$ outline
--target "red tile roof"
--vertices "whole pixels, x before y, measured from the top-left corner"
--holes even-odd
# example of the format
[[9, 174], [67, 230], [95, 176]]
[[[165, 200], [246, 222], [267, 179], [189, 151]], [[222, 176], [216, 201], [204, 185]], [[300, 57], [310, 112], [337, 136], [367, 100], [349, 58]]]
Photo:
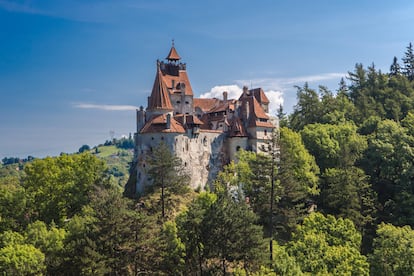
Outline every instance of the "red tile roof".
[[194, 98], [193, 102], [194, 106], [194, 108], [198, 107], [204, 112], [206, 112], [210, 110], [216, 106], [220, 100], [219, 100], [215, 98]]
[[[163, 72], [162, 77], [163, 80], [165, 84], [169, 89], [169, 93], [173, 94], [175, 92], [179, 91], [179, 89], [177, 89], [178, 84], [183, 83], [185, 84], [185, 95], [193, 95], [191, 84], [188, 77], [187, 72], [183, 70], [179, 70], [178, 75], [173, 75], [166, 73], [168, 72]], [[174, 87], [172, 87], [172, 86], [174, 80]]]
[[270, 122], [264, 122], [257, 120], [251, 120], [250, 125], [249, 123], [249, 127], [261, 127], [274, 128], [275, 126]]
[[235, 117], [230, 123], [230, 125], [228, 135], [231, 137], [247, 137], [247, 134], [240, 119], [241, 118]]
[[262, 88], [254, 88], [256, 89], [251, 89], [250, 92], [252, 93], [259, 103], [264, 104], [269, 104], [270, 102], [266, 95], [265, 94]]
[[192, 115], [184, 114], [174, 115], [174, 119], [181, 123], [183, 126], [184, 124], [184, 115], [185, 117], [185, 122], [188, 124], [201, 125], [205, 124], [197, 117]]
[[181, 59], [176, 50], [174, 46], [172, 46], [168, 55], [166, 58], [168, 60], [170, 60], [174, 61], [179, 60]]
[[251, 106], [251, 110], [253, 114], [254, 114], [256, 118], [265, 119], [269, 119], [269, 117], [265, 112], [262, 107], [256, 99], [255, 97], [250, 98], [252, 99], [253, 105], [249, 105]]
[[171, 103], [169, 93], [167, 88], [162, 78], [162, 74], [160, 70], [158, 70], [157, 73], [154, 83], [151, 95], [149, 99], [148, 106], [148, 110], [169, 110], [167, 111], [173, 110], [173, 107]]
[[158, 115], [150, 119], [144, 126], [141, 130], [140, 133], [172, 133], [185, 133], [185, 130], [183, 126], [176, 119], [172, 118], [171, 119], [170, 123], [170, 127], [171, 128], [167, 129], [167, 115], [165, 114], [161, 114], [163, 115]]

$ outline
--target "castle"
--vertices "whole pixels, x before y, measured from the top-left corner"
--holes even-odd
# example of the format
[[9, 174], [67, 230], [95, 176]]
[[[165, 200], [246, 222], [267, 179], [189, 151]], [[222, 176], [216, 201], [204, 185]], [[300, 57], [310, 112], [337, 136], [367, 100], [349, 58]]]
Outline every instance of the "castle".
[[203, 187], [211, 182], [224, 165], [235, 159], [236, 152], [241, 149], [260, 152], [271, 137], [272, 130], [276, 127], [276, 119], [269, 116], [269, 101], [264, 92], [261, 88], [251, 89], [244, 87], [243, 92], [239, 99], [228, 99], [228, 93], [224, 90], [222, 99], [212, 98], [195, 98], [186, 69], [186, 64], [181, 62], [181, 59], [173, 44], [165, 61], [157, 61], [156, 75], [151, 94], [148, 98], [148, 104], [146, 110], [141, 106], [137, 113], [135, 140], [135, 149], [133, 177], [134, 187], [130, 187], [133, 194], [142, 192], [145, 186], [151, 184], [151, 180], [147, 177], [146, 157], [161, 141], [165, 142], [176, 155], [181, 159], [191, 178], [192, 188]]

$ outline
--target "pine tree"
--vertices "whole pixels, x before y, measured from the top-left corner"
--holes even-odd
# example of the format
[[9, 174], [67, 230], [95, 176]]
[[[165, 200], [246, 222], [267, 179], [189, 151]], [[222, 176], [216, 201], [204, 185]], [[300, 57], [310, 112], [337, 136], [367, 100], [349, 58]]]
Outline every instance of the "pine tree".
[[168, 196], [167, 192], [172, 192], [181, 193], [187, 190], [188, 181], [189, 179], [187, 175], [182, 168], [181, 159], [174, 155], [170, 150], [166, 144], [162, 141], [156, 149], [155, 147], [153, 154], [149, 156], [148, 163], [150, 167], [148, 173], [153, 181], [153, 187], [157, 188], [161, 188], [161, 198], [162, 216], [163, 220], [166, 216], [165, 209], [165, 203]]
[[403, 74], [411, 81], [413, 81], [414, 79], [414, 53], [412, 43], [410, 42], [405, 53], [405, 55], [402, 59], [404, 64], [403, 70]]
[[401, 74], [401, 66], [399, 65], [397, 57], [394, 56], [393, 62], [391, 66], [390, 67], [390, 71], [389, 75], [392, 76], [397, 76]]
[[280, 104], [278, 109], [277, 110], [277, 117], [279, 122], [279, 126], [281, 127], [283, 126], [287, 126], [288, 123], [287, 120], [286, 112], [284, 112], [283, 106], [284, 105]]

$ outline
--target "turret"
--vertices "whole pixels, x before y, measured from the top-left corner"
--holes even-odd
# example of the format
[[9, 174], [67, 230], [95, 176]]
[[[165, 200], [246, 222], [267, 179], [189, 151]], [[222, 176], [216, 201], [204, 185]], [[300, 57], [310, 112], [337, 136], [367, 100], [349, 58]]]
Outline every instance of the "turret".
[[139, 133], [142, 128], [145, 124], [145, 112], [143, 106], [140, 106], [139, 110], [137, 110], [137, 133]]

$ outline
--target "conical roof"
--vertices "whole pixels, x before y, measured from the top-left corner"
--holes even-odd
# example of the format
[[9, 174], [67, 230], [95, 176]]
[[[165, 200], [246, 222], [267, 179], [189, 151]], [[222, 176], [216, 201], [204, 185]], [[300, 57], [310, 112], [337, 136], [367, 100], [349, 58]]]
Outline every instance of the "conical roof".
[[148, 109], [151, 110], [156, 110], [154, 109], [163, 110], [173, 110], [173, 107], [170, 100], [168, 89], [162, 78], [162, 74], [160, 70], [158, 68], [151, 95], [148, 102]]
[[174, 46], [174, 44], [171, 48], [169, 53], [167, 57], [166, 58], [167, 60], [172, 61], [176, 61], [181, 59], [176, 50]]

